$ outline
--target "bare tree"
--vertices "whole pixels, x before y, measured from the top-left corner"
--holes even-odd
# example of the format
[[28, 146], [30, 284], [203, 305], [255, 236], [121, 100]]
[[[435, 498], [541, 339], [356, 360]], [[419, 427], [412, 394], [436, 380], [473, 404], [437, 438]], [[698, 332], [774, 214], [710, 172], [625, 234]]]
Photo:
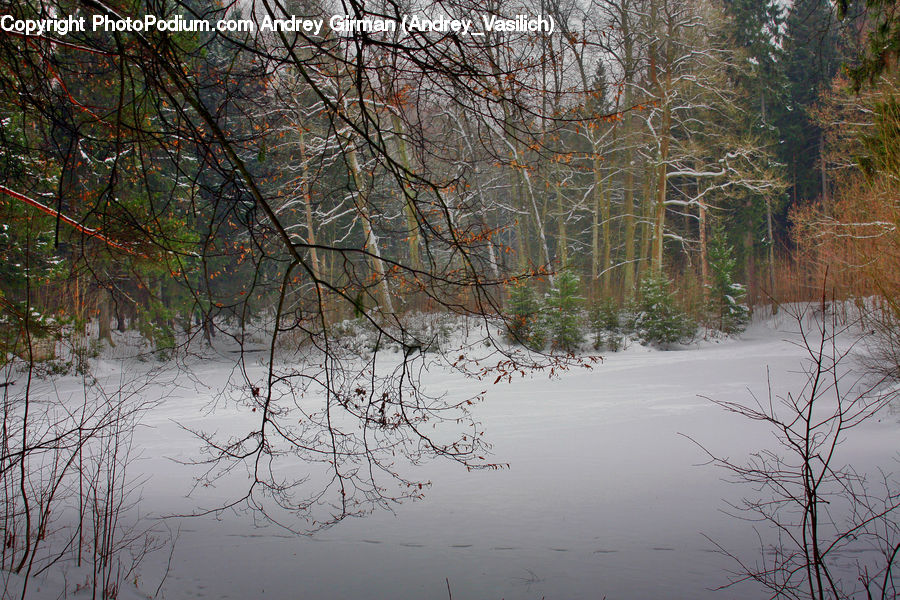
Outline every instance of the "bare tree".
[[[781, 398], [774, 396], [770, 385], [769, 396], [748, 404], [712, 400], [729, 411], [766, 425], [778, 445], [758, 450], [746, 464], [710, 454], [711, 462], [725, 471], [735, 483], [752, 486], [755, 493], [731, 508], [734, 517], [754, 523], [760, 539], [762, 555], [756, 562], [732, 554], [720, 545], [720, 550], [735, 559], [739, 567], [730, 585], [749, 580], [760, 584], [772, 598], [896, 598], [897, 590], [894, 576], [900, 544], [900, 530], [896, 519], [900, 498], [896, 480], [891, 474], [867, 475], [840, 461], [840, 446], [854, 430], [897, 397], [896, 390], [883, 386], [884, 380], [855, 375], [849, 363], [855, 344], [846, 344], [851, 328], [839, 326], [837, 311], [830, 310], [824, 298], [817, 308], [794, 314], [809, 358], [804, 388]], [[849, 568], [841, 553], [871, 551]]]

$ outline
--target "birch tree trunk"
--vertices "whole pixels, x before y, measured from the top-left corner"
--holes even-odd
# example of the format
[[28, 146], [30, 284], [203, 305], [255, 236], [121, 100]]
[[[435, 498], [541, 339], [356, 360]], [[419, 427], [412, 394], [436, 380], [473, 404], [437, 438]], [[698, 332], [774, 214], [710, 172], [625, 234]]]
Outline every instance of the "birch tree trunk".
[[316, 245], [316, 237], [311, 202], [311, 184], [309, 178], [308, 167], [306, 157], [305, 136], [303, 126], [299, 124], [300, 132], [300, 148], [302, 168], [302, 186], [301, 193], [303, 198], [307, 237], [307, 243], [310, 244], [310, 267], [315, 278], [320, 281], [322, 275]]
[[635, 283], [635, 274], [634, 255], [635, 243], [634, 164], [634, 153], [632, 136], [634, 129], [634, 119], [632, 114], [633, 92], [631, 79], [634, 75], [634, 39], [630, 24], [631, 17], [629, 4], [628, 0], [622, 0], [620, 6], [620, 20], [624, 45], [624, 68], [625, 74], [624, 105], [627, 112], [624, 120], [625, 138], [624, 175], [624, 203], [623, 207], [624, 217], [624, 251], [623, 292], [625, 298], [629, 298], [633, 295]]
[[370, 256], [370, 262], [378, 285], [380, 307], [382, 311], [388, 314], [393, 314], [394, 310], [378, 238], [372, 227], [371, 218], [366, 205], [368, 190], [359, 164], [356, 150], [350, 147], [347, 151], [347, 157], [356, 189], [354, 196], [354, 202], [363, 227], [366, 249]]
[[[413, 191], [404, 177], [401, 191], [403, 198], [404, 212], [407, 223], [407, 238], [411, 267], [416, 270], [421, 270], [421, 263], [419, 251], [419, 225], [416, 215], [416, 210], [413, 200]], [[402, 166], [407, 172], [411, 172], [411, 166], [404, 134], [404, 128], [398, 115], [392, 111], [392, 121], [398, 154]]]

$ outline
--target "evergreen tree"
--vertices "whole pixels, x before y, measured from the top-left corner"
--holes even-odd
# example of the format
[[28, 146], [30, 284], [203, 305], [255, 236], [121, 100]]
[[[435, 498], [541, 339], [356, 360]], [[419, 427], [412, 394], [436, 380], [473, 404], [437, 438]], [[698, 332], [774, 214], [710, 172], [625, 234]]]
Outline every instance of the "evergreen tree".
[[509, 289], [509, 298], [508, 305], [510, 313], [507, 319], [507, 333], [510, 341], [535, 349], [542, 349], [545, 343], [545, 335], [540, 322], [540, 304], [533, 289], [525, 282], [518, 282]]
[[779, 3], [772, 0], [725, 0], [725, 14], [730, 17], [726, 32], [730, 39], [730, 45], [736, 53], [735, 68], [729, 75], [738, 88], [744, 90], [742, 106], [746, 112], [751, 128], [747, 133], [755, 137], [769, 138], [774, 133], [771, 125], [773, 112], [782, 101], [786, 90], [785, 74], [782, 67], [783, 53], [779, 43], [781, 29], [784, 19]]
[[860, 48], [857, 53], [857, 64], [850, 70], [858, 92], [863, 82], [874, 83], [880, 75], [889, 70], [900, 54], [900, 13], [897, 12], [897, 0], [837, 0], [841, 20], [854, 19], [864, 14], [871, 25], [866, 48]]
[[598, 350], [605, 346], [608, 350], [616, 351], [621, 347], [622, 337], [619, 305], [611, 299], [606, 298], [591, 307], [589, 320], [594, 336], [594, 348]]
[[831, 3], [816, 0], [797, 0], [791, 8], [786, 21], [786, 30], [784, 43], [785, 61], [784, 68], [789, 82], [784, 105], [777, 116], [777, 123], [780, 134], [779, 159], [787, 165], [793, 189], [792, 196], [797, 199], [811, 199], [827, 195], [827, 182], [823, 182], [821, 167], [821, 152], [823, 144], [823, 133], [811, 114], [811, 110], [821, 94], [830, 84], [841, 65], [852, 56]]
[[545, 317], [548, 333], [551, 339], [553, 347], [569, 352], [574, 351], [583, 340], [583, 336], [580, 318], [580, 306], [584, 299], [579, 296], [580, 281], [578, 276], [570, 270], [566, 269], [559, 273], [547, 297], [547, 304], [548, 310]]
[[675, 298], [670, 289], [670, 281], [660, 273], [651, 271], [642, 279], [639, 290], [639, 298], [631, 307], [632, 314], [628, 324], [642, 343], [665, 347], [675, 343], [684, 343], [692, 337], [695, 329], [695, 324], [678, 306]]
[[[728, 82], [733, 86], [734, 107], [728, 114], [730, 121], [723, 135], [709, 137], [701, 147], [713, 149], [716, 161], [723, 156], [742, 157], [726, 161], [732, 172], [727, 178], [732, 185], [718, 193], [708, 195], [707, 201], [725, 214], [734, 240], [739, 241], [738, 258], [748, 282], [753, 286], [759, 279], [760, 240], [766, 240], [770, 269], [772, 261], [772, 239], [779, 222], [774, 215], [779, 211], [784, 166], [776, 155], [780, 139], [777, 125], [789, 95], [789, 86], [785, 68], [785, 53], [782, 47], [785, 13], [782, 3], [775, 0], [725, 0], [726, 23], [722, 33], [729, 38], [725, 45], [732, 54], [728, 74]], [[703, 267], [704, 283], [708, 283], [708, 248], [704, 247], [706, 224], [701, 222], [701, 259]]]
[[714, 231], [709, 248], [709, 263], [711, 275], [709, 290], [710, 310], [718, 329], [727, 334], [739, 333], [745, 329], [749, 319], [749, 310], [742, 302], [746, 292], [742, 285], [734, 281], [737, 263], [733, 247], [729, 245], [722, 227], [717, 227]]

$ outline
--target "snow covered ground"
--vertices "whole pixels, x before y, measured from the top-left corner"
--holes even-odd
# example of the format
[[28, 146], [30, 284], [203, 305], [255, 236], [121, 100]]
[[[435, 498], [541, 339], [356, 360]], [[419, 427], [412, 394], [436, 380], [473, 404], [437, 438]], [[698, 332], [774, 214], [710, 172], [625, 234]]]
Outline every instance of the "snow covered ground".
[[[761, 598], [763, 592], [747, 584], [720, 592], [710, 590], [727, 582], [734, 561], [717, 553], [709, 538], [753, 563], [759, 555], [759, 543], [751, 524], [723, 515], [724, 500], [736, 501], [753, 490], [726, 483], [691, 438], [718, 455], [738, 459], [773, 442], [764, 425], [727, 413], [703, 397], [747, 403], [751, 392], [765, 397], [767, 370], [776, 394], [799, 390], [805, 380], [801, 365], [809, 358], [798, 344], [797, 325], [785, 315], [755, 323], [741, 338], [704, 342], [680, 351], [660, 352], [636, 346], [608, 355], [592, 370], [575, 370], [550, 380], [544, 374], [491, 385], [445, 371], [428, 374], [430, 388], [476, 393], [489, 385], [486, 401], [474, 408], [493, 446], [493, 461], [511, 464], [508, 470], [470, 472], [460, 465], [436, 460], [410, 469], [415, 477], [433, 482], [424, 499], [344, 522], [311, 536], [297, 536], [257, 522], [252, 514], [229, 512], [216, 516], [169, 519], [163, 525], [178, 535], [173, 554], [159, 551], [145, 559], [138, 582], [143, 593], [153, 593], [162, 580], [159, 598], [390, 599], [540, 599]], [[182, 427], [228, 428], [232, 414], [210, 411], [209, 403], [234, 368], [224, 359], [193, 364], [193, 378], [156, 389], [163, 402], [145, 415], [134, 439], [140, 456], [129, 468], [145, 482], [139, 509], [145, 518], [192, 512], [196, 507], [221, 501], [232, 489], [194, 487], [195, 468], [178, 463], [199, 456], [199, 442]], [[898, 418], [889, 412], [852, 433], [861, 442], [842, 445], [838, 463], [850, 462], [862, 470], [895, 465]]]

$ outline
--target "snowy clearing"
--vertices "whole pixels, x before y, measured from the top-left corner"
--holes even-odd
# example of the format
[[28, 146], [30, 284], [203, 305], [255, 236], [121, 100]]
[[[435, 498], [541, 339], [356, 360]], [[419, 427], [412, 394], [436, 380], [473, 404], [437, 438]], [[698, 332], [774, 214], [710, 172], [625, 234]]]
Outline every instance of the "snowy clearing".
[[[235, 369], [225, 358], [193, 363], [191, 375], [163, 378], [148, 392], [161, 401], [144, 416], [135, 434], [131, 477], [144, 483], [139, 508], [142, 519], [177, 538], [172, 555], [165, 549], [146, 556], [136, 581], [143, 596], [134, 588], [121, 592], [121, 598], [148, 597], [161, 585], [159, 598], [394, 599], [470, 598], [475, 599], [606, 598], [762, 598], [762, 591], [747, 584], [718, 592], [710, 589], [726, 583], [734, 562], [718, 553], [707, 537], [752, 563], [759, 557], [759, 541], [750, 523], [723, 515], [724, 501], [737, 501], [753, 490], [725, 482], [692, 438], [716, 454], [737, 460], [773, 442], [765, 426], [726, 412], [705, 398], [746, 403], [766, 395], [767, 368], [776, 395], [798, 390], [806, 379], [802, 368], [809, 355], [798, 343], [797, 324], [785, 314], [754, 324], [741, 338], [703, 342], [682, 351], [660, 352], [637, 346], [607, 356], [592, 370], [573, 370], [553, 379], [538, 375], [492, 385], [443, 370], [426, 375], [430, 389], [472, 395], [488, 387], [487, 398], [474, 409], [493, 446], [493, 461], [511, 465], [507, 470], [469, 472], [458, 464], [437, 460], [403, 470], [433, 483], [421, 501], [407, 502], [362, 518], [350, 519], [310, 536], [297, 536], [258, 521], [251, 513], [231, 511], [203, 517], [156, 519], [220, 504], [239, 492], [240, 476], [216, 486], [195, 487], [196, 468], [181, 463], [199, 457], [199, 441], [184, 428], [226, 429], [241, 425], [227, 407], [211, 410], [211, 403]], [[894, 469], [898, 417], [888, 410], [851, 433], [835, 462], [852, 464], [859, 470]], [[65, 574], [53, 572], [30, 584], [30, 597], [38, 598], [79, 597], [88, 592], [75, 592], [80, 575], [75, 571]], [[97, 369], [112, 381], [122, 376], [117, 361], [103, 360]], [[6, 597], [16, 597], [21, 578], [6, 580]], [[57, 389], [79, 389], [77, 377], [66, 377]]]

